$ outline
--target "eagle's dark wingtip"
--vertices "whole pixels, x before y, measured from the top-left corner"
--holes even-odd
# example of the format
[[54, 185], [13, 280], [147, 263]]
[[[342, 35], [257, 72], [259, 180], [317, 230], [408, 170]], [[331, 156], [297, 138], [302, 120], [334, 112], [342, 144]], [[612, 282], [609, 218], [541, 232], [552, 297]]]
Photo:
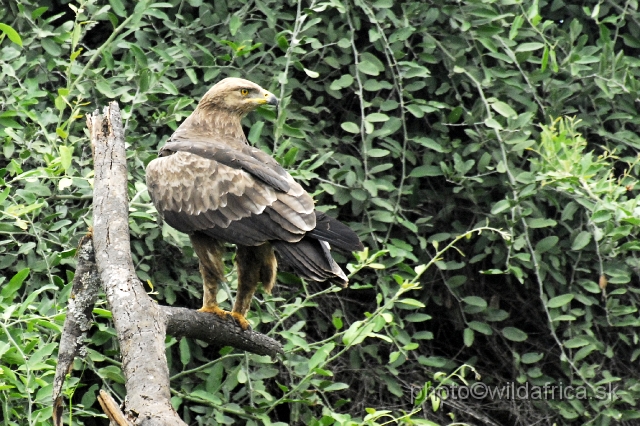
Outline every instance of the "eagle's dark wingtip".
[[358, 235], [350, 228], [336, 219], [321, 212], [316, 211], [316, 228], [306, 234], [312, 237], [329, 243], [331, 247], [343, 252], [351, 253], [355, 251], [363, 251], [364, 247]]
[[328, 243], [308, 236], [297, 242], [273, 241], [271, 243], [281, 262], [293, 269], [294, 273], [302, 278], [318, 282], [329, 281], [345, 286], [348, 284], [348, 278], [343, 271], [331, 256]]

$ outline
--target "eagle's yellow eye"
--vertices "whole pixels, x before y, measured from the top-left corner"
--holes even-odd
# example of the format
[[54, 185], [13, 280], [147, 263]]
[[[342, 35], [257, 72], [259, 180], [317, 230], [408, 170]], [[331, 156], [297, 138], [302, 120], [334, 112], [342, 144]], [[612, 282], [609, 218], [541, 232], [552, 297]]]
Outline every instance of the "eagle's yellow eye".
[[242, 96], [247, 96], [249, 92], [249, 90], [247, 89], [241, 89], [240, 92]]

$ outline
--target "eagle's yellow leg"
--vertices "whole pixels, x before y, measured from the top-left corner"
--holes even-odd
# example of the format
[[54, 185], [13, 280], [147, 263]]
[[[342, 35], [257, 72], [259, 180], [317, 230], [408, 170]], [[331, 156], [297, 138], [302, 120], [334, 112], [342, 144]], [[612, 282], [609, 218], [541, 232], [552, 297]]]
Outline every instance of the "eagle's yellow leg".
[[218, 241], [203, 234], [195, 233], [190, 236], [192, 245], [199, 259], [199, 267], [203, 282], [203, 307], [198, 311], [212, 313], [222, 318], [226, 318], [230, 313], [218, 307], [216, 296], [217, 298], [218, 282], [224, 281], [224, 267], [222, 261], [222, 246]]
[[253, 295], [259, 282], [262, 282], [264, 290], [269, 294], [275, 283], [277, 267], [277, 262], [272, 248], [269, 242], [259, 246], [237, 246], [236, 260], [238, 277], [238, 288], [236, 296], [236, 300], [231, 314], [244, 331], [250, 326], [245, 316], [249, 309]]

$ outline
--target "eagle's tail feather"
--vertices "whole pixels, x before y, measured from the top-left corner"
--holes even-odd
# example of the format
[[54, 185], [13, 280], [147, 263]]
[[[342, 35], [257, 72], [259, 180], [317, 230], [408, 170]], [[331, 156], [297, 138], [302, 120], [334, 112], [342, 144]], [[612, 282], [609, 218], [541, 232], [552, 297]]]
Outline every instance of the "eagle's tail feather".
[[351, 229], [336, 219], [321, 212], [316, 211], [316, 227], [312, 231], [308, 231], [306, 235], [322, 241], [328, 242], [331, 247], [341, 251], [350, 253], [354, 251], [362, 251], [364, 247], [357, 234]]
[[328, 243], [314, 238], [306, 237], [297, 242], [273, 241], [271, 243], [278, 256], [282, 263], [292, 268], [296, 274], [305, 279], [316, 281], [331, 281], [343, 285], [348, 284], [348, 278], [331, 256]]

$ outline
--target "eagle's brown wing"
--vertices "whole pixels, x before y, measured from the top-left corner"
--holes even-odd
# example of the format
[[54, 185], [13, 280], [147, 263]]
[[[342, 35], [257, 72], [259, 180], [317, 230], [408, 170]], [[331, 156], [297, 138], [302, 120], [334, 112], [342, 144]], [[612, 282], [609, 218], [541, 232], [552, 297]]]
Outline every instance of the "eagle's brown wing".
[[[152, 199], [158, 211], [171, 227], [189, 234], [199, 231], [217, 239], [245, 246], [255, 246], [270, 240], [297, 242], [308, 232], [315, 228], [316, 222], [313, 200], [304, 190], [286, 171], [273, 168], [268, 172], [269, 165], [260, 162], [259, 167], [237, 153], [234, 158], [232, 150], [211, 149], [205, 154], [208, 158], [189, 152], [177, 152], [171, 155], [154, 159], [147, 167], [147, 186]], [[236, 157], [236, 168], [223, 164]]]
[[189, 152], [236, 169], [241, 169], [281, 192], [287, 192], [291, 189], [289, 183], [292, 177], [274, 159], [261, 150], [246, 145], [239, 150], [221, 143], [191, 139], [187, 140], [177, 140], [167, 142], [160, 152], [161, 157], [164, 153], [179, 152]]

